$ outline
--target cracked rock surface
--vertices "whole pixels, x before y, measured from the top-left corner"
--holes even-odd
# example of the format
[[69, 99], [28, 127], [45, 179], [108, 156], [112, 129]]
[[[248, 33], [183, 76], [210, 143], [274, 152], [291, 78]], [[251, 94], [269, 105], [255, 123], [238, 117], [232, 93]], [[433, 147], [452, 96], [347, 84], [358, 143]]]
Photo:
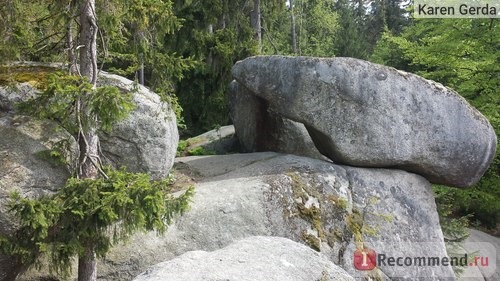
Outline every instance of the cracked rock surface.
[[[330, 162], [297, 156], [266, 152], [259, 153], [212, 156], [197, 156], [177, 158], [174, 168], [178, 179], [195, 185], [195, 194], [190, 210], [170, 227], [165, 236], [159, 237], [154, 233], [136, 234], [128, 244], [116, 246], [99, 266], [99, 280], [130, 280], [154, 264], [170, 260], [189, 251], [215, 251], [241, 239], [252, 236], [273, 236], [284, 237], [303, 244], [321, 253], [354, 277], [366, 277], [364, 271], [356, 271], [353, 266], [353, 252], [364, 245], [384, 250], [386, 254], [400, 254], [404, 245], [404, 252], [442, 257], [446, 254], [430, 183], [421, 176], [398, 170], [355, 168], [335, 165]], [[398, 276], [402, 278], [416, 276], [430, 276], [436, 280], [453, 279], [453, 273], [450, 267], [434, 267], [415, 270], [406, 267], [403, 273], [385, 267], [376, 272], [376, 276]], [[416, 242], [430, 242], [433, 247], [424, 247]]]

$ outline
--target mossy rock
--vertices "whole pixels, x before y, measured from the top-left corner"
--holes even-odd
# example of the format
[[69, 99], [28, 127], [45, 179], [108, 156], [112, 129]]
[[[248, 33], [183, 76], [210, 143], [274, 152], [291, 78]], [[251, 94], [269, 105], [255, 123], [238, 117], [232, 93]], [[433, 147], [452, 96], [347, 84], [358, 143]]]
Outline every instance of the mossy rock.
[[0, 66], [0, 86], [12, 86], [21, 83], [28, 83], [36, 89], [41, 90], [45, 89], [47, 85], [49, 75], [61, 70], [57, 68], [52, 66], [32, 65], [18, 65], [8, 66], [10, 65]]

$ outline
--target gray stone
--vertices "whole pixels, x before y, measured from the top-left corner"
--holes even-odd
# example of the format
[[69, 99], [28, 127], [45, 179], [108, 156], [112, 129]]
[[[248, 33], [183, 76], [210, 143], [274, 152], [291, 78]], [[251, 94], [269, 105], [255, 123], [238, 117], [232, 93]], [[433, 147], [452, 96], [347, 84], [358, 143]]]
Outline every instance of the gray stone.
[[495, 155], [496, 135], [486, 118], [452, 90], [432, 81], [396, 69], [351, 58], [326, 58], [263, 56], [248, 58], [235, 64], [232, 73], [237, 81], [261, 98], [267, 101], [272, 109], [285, 117], [304, 124], [320, 152], [336, 162], [361, 167], [394, 167], [420, 174], [432, 182], [461, 187], [473, 185], [481, 178]]
[[233, 152], [237, 152], [238, 148], [238, 141], [235, 136], [235, 129], [233, 125], [228, 125], [215, 129], [211, 130], [195, 137], [190, 138], [186, 140], [187, 146], [183, 151], [180, 151], [178, 156], [186, 156], [190, 155], [192, 151], [198, 148], [202, 148], [206, 152], [213, 154], [225, 154]]
[[273, 237], [254, 236], [240, 240], [222, 249], [211, 252], [197, 251], [188, 252], [174, 259], [155, 265], [134, 279], [134, 281], [161, 281], [165, 280], [200, 281], [213, 281], [217, 280], [238, 281], [270, 280], [283, 281], [296, 281], [325, 280], [338, 281], [355, 280], [342, 269], [320, 254], [303, 245], [285, 238]]
[[104, 157], [105, 163], [109, 163], [115, 166], [126, 166], [128, 170], [135, 172], [143, 172], [151, 174], [155, 178], [165, 177], [169, 172], [172, 166], [176, 153], [179, 137], [175, 114], [168, 103], [161, 101], [160, 97], [142, 85], [137, 85], [132, 81], [120, 76], [101, 72], [99, 79], [99, 84], [109, 84], [115, 86], [124, 91], [134, 91], [134, 101], [137, 106], [126, 118], [113, 126], [111, 133], [100, 132], [101, 147]]
[[25, 101], [36, 96], [40, 92], [34, 88], [30, 83], [24, 82], [26, 83], [21, 83], [10, 86], [6, 86], [0, 87], [0, 111], [3, 112], [11, 112], [11, 113], [15, 111], [15, 104], [22, 101]]
[[[198, 156], [178, 158], [174, 167], [178, 180], [194, 179], [196, 191], [190, 210], [175, 222], [162, 237], [153, 232], [133, 236], [128, 243], [114, 247], [107, 255], [105, 260], [99, 263], [99, 280], [129, 280], [153, 265], [194, 250], [212, 251], [225, 247], [233, 242], [249, 236], [273, 236], [284, 237], [304, 244], [320, 252], [355, 277], [366, 277], [370, 272], [354, 270], [352, 263], [352, 255], [361, 242], [374, 246], [376, 250], [384, 249], [388, 255], [401, 249], [402, 242], [414, 242], [405, 247], [405, 251], [434, 256], [442, 256], [446, 254], [438, 217], [429, 182], [420, 176], [403, 171], [344, 167], [324, 161], [303, 157], [273, 153], [253, 153], [215, 156]], [[397, 273], [400, 278], [414, 274], [440, 280], [450, 276], [453, 280], [453, 273], [449, 267], [434, 267], [421, 269], [410, 268], [403, 274], [385, 268], [376, 273], [382, 277]], [[425, 247], [415, 242], [432, 243], [434, 247]]]
[[[469, 229], [470, 236], [462, 244], [466, 251], [472, 256], [472, 255], [485, 258], [488, 257], [488, 266], [476, 266], [466, 267], [460, 278], [457, 279], [460, 281], [470, 281], [475, 280], [495, 281], [500, 280], [500, 238], [492, 236], [479, 230]], [[478, 261], [479, 265], [480, 261]]]
[[[66, 180], [70, 175], [71, 167], [57, 164], [47, 160], [46, 152], [61, 144], [69, 149], [64, 157], [69, 163], [78, 155], [76, 143], [73, 137], [53, 122], [36, 120], [25, 116], [7, 116], [0, 117], [0, 234], [9, 235], [15, 231], [17, 224], [8, 211], [9, 194], [15, 190], [25, 197], [33, 198], [52, 193], [65, 184]], [[12, 257], [0, 255], [0, 281], [12, 281], [22, 268]]]
[[240, 142], [242, 148], [242, 152], [260, 152], [271, 151], [310, 157], [318, 159], [323, 159], [325, 158], [316, 148], [307, 130], [302, 123], [299, 123], [283, 117], [272, 110], [264, 99], [258, 97], [236, 81], [232, 81], [229, 88], [230, 108], [230, 112], [231, 118], [235, 127], [236, 134]]
[[[118, 87], [122, 92], [133, 92], [133, 99], [137, 106], [125, 119], [114, 125], [111, 133], [99, 132], [101, 143], [101, 150], [104, 156], [102, 160], [106, 164], [110, 164], [116, 167], [125, 166], [131, 171], [149, 173], [155, 178], [165, 177], [171, 168], [175, 157], [179, 138], [175, 114], [168, 103], [161, 101], [159, 96], [145, 87], [121, 76], [111, 74], [101, 71], [98, 80], [98, 85], [110, 85]], [[37, 95], [40, 92], [28, 83], [22, 83], [17, 85], [0, 87], [0, 112], [14, 112], [14, 103], [25, 101]], [[41, 66], [60, 70], [61, 65], [31, 63], [24, 65], [16, 65], [16, 67], [26, 67]]]

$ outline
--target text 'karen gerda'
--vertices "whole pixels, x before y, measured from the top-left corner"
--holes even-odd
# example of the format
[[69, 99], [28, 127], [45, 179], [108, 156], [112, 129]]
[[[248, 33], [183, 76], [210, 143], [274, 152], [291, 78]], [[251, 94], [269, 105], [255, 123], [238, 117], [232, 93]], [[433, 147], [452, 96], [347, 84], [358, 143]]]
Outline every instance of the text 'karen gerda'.
[[488, 4], [483, 5], [479, 6], [473, 6], [465, 4], [461, 4], [452, 6], [435, 6], [428, 4], [418, 4], [415, 8], [415, 13], [421, 16], [455, 16], [459, 15], [464, 16], [497, 16], [497, 8]]

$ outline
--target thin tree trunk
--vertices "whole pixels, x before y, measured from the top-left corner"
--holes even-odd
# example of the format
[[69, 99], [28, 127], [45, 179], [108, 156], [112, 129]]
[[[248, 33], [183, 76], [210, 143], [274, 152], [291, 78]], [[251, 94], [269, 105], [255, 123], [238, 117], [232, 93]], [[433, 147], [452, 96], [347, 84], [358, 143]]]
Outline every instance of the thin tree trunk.
[[79, 281], [88, 280], [97, 280], [97, 264], [96, 255], [94, 250], [93, 247], [89, 246], [85, 249], [85, 253], [84, 253], [79, 257], [78, 266], [78, 279]]
[[76, 64], [76, 56], [75, 56], [73, 40], [72, 27], [71, 20], [69, 23], [68, 21], [67, 34], [68, 54], [69, 61], [69, 65], [68, 69], [70, 74], [75, 74], [77, 73]]
[[253, 10], [251, 14], [251, 23], [254, 30], [254, 38], [257, 40], [258, 44], [258, 53], [261, 53], [262, 47], [262, 41], [261, 20], [260, 0], [254, 0], [253, 3], [254, 5]]
[[141, 64], [139, 72], [139, 83], [142, 85], [144, 85], [145, 81], [144, 80], [144, 63], [145, 62], [141, 61]]
[[[213, 66], [213, 52], [211, 47], [209, 50], [208, 56], [207, 54], [206, 64], [211, 67]], [[214, 33], [214, 29], [213, 24], [209, 24], [207, 28], [207, 33], [211, 35]]]
[[[80, 23], [81, 28], [80, 35], [80, 69], [80, 73], [83, 77], [87, 77], [89, 81], [95, 88], [97, 79], [97, 52], [96, 48], [97, 28], [97, 19], [95, 9], [95, 0], [86, 0], [81, 6]], [[80, 147], [80, 165], [78, 173], [80, 178], [97, 178], [98, 174], [98, 146], [99, 140], [97, 134], [95, 117], [91, 117], [92, 115], [86, 101], [91, 93], [85, 93], [80, 100], [80, 114], [84, 117], [80, 124], [79, 141]], [[93, 246], [90, 242], [84, 253], [79, 256], [78, 281], [97, 281], [97, 269], [95, 251]]]
[[96, 47], [97, 29], [98, 31], [97, 22], [97, 18], [95, 12], [95, 0], [86, 0], [83, 4], [81, 9], [80, 22], [81, 28], [80, 39], [80, 43], [83, 47], [80, 48], [80, 72], [83, 77], [88, 77], [91, 83], [95, 86], [97, 78], [97, 51]]
[[289, 1], [290, 5], [291, 23], [291, 38], [292, 52], [295, 54], [297, 54], [298, 50], [297, 51], [296, 28], [295, 17], [293, 7], [293, 0], [291, 0]]

